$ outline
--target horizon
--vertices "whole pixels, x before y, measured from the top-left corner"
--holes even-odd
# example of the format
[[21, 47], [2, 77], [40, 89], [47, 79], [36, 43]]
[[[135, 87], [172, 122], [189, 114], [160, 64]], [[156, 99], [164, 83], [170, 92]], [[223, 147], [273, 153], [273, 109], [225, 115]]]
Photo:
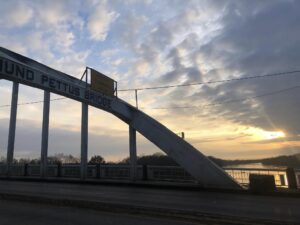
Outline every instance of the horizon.
[[[276, 158], [281, 157], [286, 157], [299, 155], [300, 153], [297, 153], [289, 155], [284, 155], [272, 156], [265, 158], [238, 158], [232, 159], [234, 158], [225, 159], [207, 155], [207, 157], [213, 157], [213, 158], [222, 160], [227, 161], [254, 161], [268, 159]], [[76, 155], [60, 153], [56, 153], [53, 155], [49, 155], [48, 158], [62, 157], [66, 157], [70, 156], [74, 157], [74, 160], [78, 160], [78, 164], [80, 161], [80, 155]], [[154, 152], [156, 153], [146, 155], [146, 154], [137, 155], [138, 158], [150, 156], [157, 156], [157, 155], [161, 156], [165, 156], [170, 157], [163, 152]], [[119, 163], [127, 159], [129, 159], [129, 156], [125, 157], [115, 161], [105, 161], [107, 160], [103, 157], [104, 161], [107, 163]], [[40, 160], [40, 157], [35, 158], [33, 157], [30, 158], [14, 157], [14, 160], [36, 160]], [[4, 156], [0, 156], [0, 160], [1, 162], [6, 160], [6, 157]], [[88, 162], [92, 157], [97, 156], [101, 156], [102, 158], [102, 155], [98, 154], [99, 155], [93, 155], [88, 158]]]

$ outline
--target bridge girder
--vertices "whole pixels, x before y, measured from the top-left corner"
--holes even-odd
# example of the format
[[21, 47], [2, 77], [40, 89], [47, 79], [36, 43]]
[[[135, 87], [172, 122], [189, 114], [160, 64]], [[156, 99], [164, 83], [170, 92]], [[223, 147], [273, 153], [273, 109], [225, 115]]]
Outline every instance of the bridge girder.
[[199, 151], [190, 144], [171, 131], [166, 127], [137, 108], [118, 98], [110, 97], [97, 92], [92, 91], [84, 82], [80, 80], [35, 61], [31, 59], [0, 47], [0, 79], [6, 79], [29, 86], [52, 92], [66, 97], [95, 107], [108, 112], [116, 116], [153, 143], [173, 159], [196, 179], [202, 187], [212, 188], [233, 189], [241, 189], [241, 186], [221, 168], [215, 164]]

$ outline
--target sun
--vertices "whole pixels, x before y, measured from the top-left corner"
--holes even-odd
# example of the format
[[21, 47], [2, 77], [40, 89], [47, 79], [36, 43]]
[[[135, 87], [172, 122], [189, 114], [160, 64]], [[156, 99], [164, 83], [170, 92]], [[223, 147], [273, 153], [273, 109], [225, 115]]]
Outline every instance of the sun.
[[264, 130], [260, 128], [254, 127], [249, 127], [245, 133], [251, 135], [254, 141], [255, 140], [269, 140], [286, 137], [285, 133], [284, 132], [279, 130], [275, 131], [270, 131]]
[[285, 137], [285, 133], [281, 131], [262, 131], [262, 133], [261, 134], [263, 139], [271, 140], [272, 139], [280, 138]]

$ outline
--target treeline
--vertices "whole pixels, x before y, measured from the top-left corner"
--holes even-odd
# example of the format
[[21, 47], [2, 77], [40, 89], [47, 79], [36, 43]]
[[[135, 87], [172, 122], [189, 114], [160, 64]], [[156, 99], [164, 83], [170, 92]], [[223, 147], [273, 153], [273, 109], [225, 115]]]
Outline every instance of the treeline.
[[294, 154], [296, 155], [285, 156], [281, 156], [270, 158], [262, 159], [261, 162], [262, 164], [267, 165], [285, 166], [292, 167], [296, 167], [300, 168], [300, 154]]
[[[300, 154], [294, 154], [296, 155], [285, 156], [281, 156], [270, 158], [251, 160], [225, 160], [210, 156], [208, 158], [215, 163], [221, 167], [229, 166], [233, 166], [237, 165], [255, 163], [261, 163], [267, 166], [277, 166], [296, 167], [300, 168]], [[154, 153], [156, 154], [139, 156], [137, 159], [137, 165], [145, 165], [168, 166], [179, 166], [173, 159], [168, 156], [161, 153]], [[61, 153], [48, 157], [48, 164], [80, 164], [80, 159], [70, 154], [66, 155]], [[126, 158], [120, 161], [116, 162], [106, 162], [104, 158], [100, 155], [96, 155], [90, 158], [88, 164], [129, 164], [129, 158]], [[20, 159], [14, 159], [14, 163], [26, 164], [40, 164], [40, 159], [30, 159], [22, 158]], [[6, 161], [5, 157], [1, 157], [0, 160], [1, 163], [5, 163]]]
[[[78, 164], [80, 163], [80, 159], [70, 154], [67, 154], [59, 153], [52, 156], [48, 156], [48, 164]], [[40, 159], [33, 159], [25, 158], [21, 158], [19, 159], [15, 159], [14, 158], [13, 163], [18, 164], [40, 164]], [[105, 163], [105, 161], [103, 157], [99, 155], [92, 156], [88, 163], [91, 164]], [[6, 158], [2, 157], [0, 159], [1, 164], [2, 163], [6, 163]]]
[[[155, 153], [151, 155], [145, 155], [137, 157], [137, 164], [140, 165], [147, 165], [164, 166], [178, 166], [178, 165], [173, 159], [168, 156], [161, 153]], [[129, 164], [129, 158], [124, 158], [126, 159], [124, 159], [117, 163], [119, 164]]]
[[209, 159], [218, 165], [222, 167], [229, 166], [239, 165], [243, 164], [260, 163], [261, 161], [260, 159], [256, 160], [225, 160], [210, 156], [208, 156]]
[[[174, 160], [167, 156], [161, 153], [157, 153], [150, 155], [146, 155], [137, 157], [137, 164], [140, 165], [147, 165], [168, 166], [178, 166], [178, 165]], [[66, 155], [62, 153], [58, 153], [60, 154], [56, 154], [53, 156], [49, 156], [48, 159], [48, 164], [78, 164], [80, 163], [80, 159], [70, 154]], [[90, 164], [129, 164], [130, 160], [129, 161], [129, 157], [124, 159], [117, 162], [106, 162], [104, 158], [102, 156], [98, 155], [94, 155], [88, 162]], [[35, 159], [21, 158], [19, 159], [14, 159], [14, 163], [17, 164], [40, 164], [40, 159]], [[1, 163], [5, 163], [6, 159], [2, 156], [0, 160]]]
[[291, 155], [287, 156], [287, 155], [269, 158], [260, 159], [250, 160], [225, 160], [212, 157], [209, 156], [210, 159], [218, 165], [222, 167], [228, 166], [232, 166], [244, 164], [259, 163], [261, 163], [266, 166], [279, 166], [292, 167], [296, 167], [300, 168], [300, 154], [294, 154], [296, 155]]

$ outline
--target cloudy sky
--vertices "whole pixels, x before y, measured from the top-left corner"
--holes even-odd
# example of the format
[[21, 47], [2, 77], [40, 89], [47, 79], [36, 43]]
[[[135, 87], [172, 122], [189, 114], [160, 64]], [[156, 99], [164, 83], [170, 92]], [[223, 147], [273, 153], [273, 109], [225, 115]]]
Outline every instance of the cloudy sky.
[[[300, 70], [300, 2], [295, 0], [252, 1], [192, 0], [114, 0], [106, 1], [94, 0], [10, 1], [0, 0], [0, 45], [41, 62], [76, 77], [80, 77], [86, 66], [90, 66], [117, 80], [121, 89], [206, 82]], [[281, 76], [164, 89], [139, 91], [139, 106], [147, 113], [177, 133], [184, 132], [187, 140], [205, 154], [223, 158], [259, 158], [300, 152], [300, 99], [300, 72]], [[113, 116], [90, 107], [89, 128], [89, 157], [96, 154], [102, 155], [108, 160], [118, 160], [128, 156], [128, 126]], [[81, 103], [69, 100], [51, 101], [50, 143], [49, 150], [50, 155], [61, 152], [78, 156], [80, 152], [80, 131]], [[42, 104], [19, 106], [15, 153], [15, 157], [39, 157], [41, 138]], [[9, 112], [10, 108], [2, 106], [10, 104], [11, 94], [11, 82], [0, 80], [0, 155], [6, 156]], [[26, 87], [20, 85], [19, 103], [43, 100], [43, 91]], [[150, 154], [160, 150], [139, 135], [138, 140], [138, 154]], [[120, 92], [120, 97], [135, 105], [134, 92]], [[59, 97], [52, 94], [51, 98]]]

